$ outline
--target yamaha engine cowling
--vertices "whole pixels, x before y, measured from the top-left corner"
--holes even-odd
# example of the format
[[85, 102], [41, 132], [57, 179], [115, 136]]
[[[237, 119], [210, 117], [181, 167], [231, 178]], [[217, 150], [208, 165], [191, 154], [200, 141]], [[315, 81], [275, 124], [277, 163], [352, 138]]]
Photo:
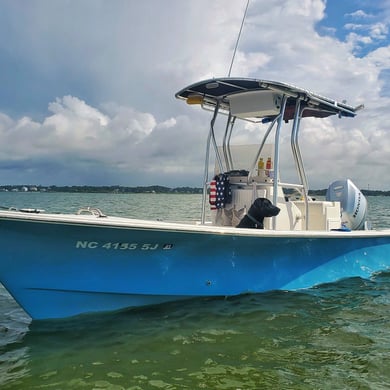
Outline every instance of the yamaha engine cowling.
[[326, 201], [339, 201], [341, 206], [342, 213], [341, 217], [342, 219], [342, 224], [351, 230], [360, 230], [365, 229], [366, 216], [367, 212], [367, 201], [362, 193], [354, 184], [350, 179], [346, 179], [344, 180], [339, 180], [331, 183], [327, 190], [326, 197]]

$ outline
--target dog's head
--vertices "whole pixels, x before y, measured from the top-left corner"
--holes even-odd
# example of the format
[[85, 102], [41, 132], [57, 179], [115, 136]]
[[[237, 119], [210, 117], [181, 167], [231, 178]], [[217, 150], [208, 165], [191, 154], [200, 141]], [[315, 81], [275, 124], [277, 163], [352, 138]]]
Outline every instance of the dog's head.
[[252, 205], [250, 209], [250, 213], [256, 218], [272, 217], [278, 215], [281, 209], [277, 207], [272, 204], [272, 202], [265, 198], [257, 198]]

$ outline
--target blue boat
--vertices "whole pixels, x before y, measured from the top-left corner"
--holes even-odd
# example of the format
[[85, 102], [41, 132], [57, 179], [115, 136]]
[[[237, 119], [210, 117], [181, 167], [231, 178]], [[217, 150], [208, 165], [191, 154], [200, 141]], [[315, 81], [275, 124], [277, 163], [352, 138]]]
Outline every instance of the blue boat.
[[[347, 178], [330, 183], [325, 200], [311, 199], [299, 144], [299, 126], [307, 117], [322, 118], [335, 115], [341, 118], [353, 118], [361, 107], [353, 107], [288, 84], [255, 79], [233, 78], [218, 78], [195, 83], [178, 92], [175, 97], [190, 104], [199, 105], [212, 113], [207, 141], [203, 188], [202, 216], [200, 221], [178, 223], [107, 216], [101, 210], [91, 207], [79, 210], [72, 214], [52, 214], [33, 209], [0, 210], [0, 240], [2, 251], [0, 266], [0, 281], [19, 304], [34, 319], [64, 318], [85, 313], [111, 311], [200, 297], [227, 296], [276, 290], [290, 290], [303, 289], [349, 277], [368, 278], [374, 273], [390, 267], [390, 230], [371, 230], [367, 218], [367, 201], [361, 191]], [[280, 170], [282, 129], [290, 134], [291, 158], [297, 172], [297, 183], [283, 182]], [[235, 145], [234, 133], [243, 130], [246, 123], [258, 130], [256, 137], [260, 141], [251, 145]]]

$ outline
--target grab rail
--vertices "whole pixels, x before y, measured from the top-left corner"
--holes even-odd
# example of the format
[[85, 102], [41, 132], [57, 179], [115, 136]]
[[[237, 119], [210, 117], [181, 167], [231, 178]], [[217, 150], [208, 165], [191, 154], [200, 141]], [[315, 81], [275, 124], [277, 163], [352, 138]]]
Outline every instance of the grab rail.
[[77, 215], [81, 215], [87, 213], [88, 213], [97, 217], [108, 217], [98, 208], [91, 207], [87, 206], [89, 207], [79, 209], [77, 212]]

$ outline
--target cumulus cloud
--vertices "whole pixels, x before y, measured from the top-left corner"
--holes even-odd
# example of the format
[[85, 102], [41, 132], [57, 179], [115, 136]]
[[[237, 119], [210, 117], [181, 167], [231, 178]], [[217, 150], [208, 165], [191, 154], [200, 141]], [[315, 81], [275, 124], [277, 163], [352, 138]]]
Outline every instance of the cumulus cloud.
[[[52, 184], [46, 180], [59, 180], [53, 175], [54, 171], [60, 171], [63, 178], [77, 184], [109, 184], [119, 180], [121, 184], [130, 185], [132, 177], [136, 177], [143, 184], [154, 184], [147, 178], [143, 180], [142, 175], [151, 174], [154, 179], [163, 185], [165, 176], [179, 174], [182, 181], [189, 185], [190, 181], [185, 178], [186, 172], [191, 171], [195, 168], [201, 169], [198, 156], [203, 153], [199, 139], [199, 133], [196, 122], [190, 123], [186, 117], [171, 118], [158, 123], [152, 114], [140, 112], [130, 107], [117, 106], [112, 103], [106, 105], [100, 110], [75, 97], [65, 96], [49, 104], [49, 110], [52, 114], [41, 122], [33, 121], [29, 116], [14, 120], [3, 113], [0, 117], [0, 140], [3, 145], [13, 145], [8, 149], [2, 148], [0, 155], [0, 170], [4, 172], [13, 170], [24, 171], [27, 177], [32, 172], [40, 175], [39, 183]], [[193, 180], [196, 175], [190, 172], [188, 176]], [[92, 171], [100, 171], [99, 175]]]
[[345, 14], [347, 15], [344, 16], [353, 22], [349, 23], [344, 24], [344, 30], [351, 31], [347, 36], [347, 40], [353, 48], [353, 52], [359, 55], [369, 47], [369, 46], [374, 44], [379, 45], [381, 41], [385, 43], [388, 38], [388, 30], [389, 20], [386, 12], [382, 12], [381, 8], [387, 9], [386, 2], [379, 2], [377, 5], [381, 16], [379, 17], [371, 13], [367, 13], [362, 10], [358, 10], [354, 12]]
[[349, 16], [355, 19], [364, 19], [371, 18], [374, 16], [370, 14], [369, 14], [364, 11], [360, 9], [348, 14], [347, 12], [346, 16]]
[[[186, 2], [180, 0], [131, 2], [124, 1], [84, 0], [76, 3], [43, 1], [24, 2], [7, 0], [0, 5], [0, 37], [0, 52], [4, 55], [7, 77], [0, 102], [0, 170], [3, 183], [30, 182], [46, 184], [201, 185], [202, 168], [209, 115], [175, 100], [174, 92], [199, 79], [227, 75], [246, 0], [229, 2], [223, 0]], [[288, 82], [355, 105], [364, 103], [366, 107], [355, 120], [347, 119], [306, 120], [301, 135], [303, 154], [311, 175], [310, 180], [312, 188], [324, 188], [336, 172], [340, 176], [352, 176], [359, 185], [388, 189], [387, 159], [390, 154], [388, 117], [390, 76], [388, 36], [388, 12], [380, 19], [361, 9], [350, 14], [349, 32], [345, 41], [318, 34], [315, 26], [325, 18], [326, 4], [325, 0], [306, 0], [297, 5], [289, 0], [252, 0], [232, 71], [232, 76], [261, 78]], [[240, 131], [237, 138], [242, 144], [251, 141], [258, 131], [247, 125], [247, 132]], [[364, 57], [355, 55], [362, 45], [366, 48], [375, 45]], [[287, 175], [293, 174], [287, 162]]]

